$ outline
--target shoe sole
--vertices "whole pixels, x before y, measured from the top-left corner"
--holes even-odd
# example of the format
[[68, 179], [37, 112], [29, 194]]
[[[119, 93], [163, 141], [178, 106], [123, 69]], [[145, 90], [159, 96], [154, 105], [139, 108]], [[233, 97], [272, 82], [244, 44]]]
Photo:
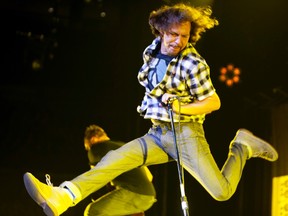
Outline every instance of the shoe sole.
[[59, 215], [53, 204], [50, 203], [45, 195], [40, 188], [38, 183], [39, 181], [30, 173], [25, 173], [23, 178], [24, 180], [24, 184], [27, 191], [30, 196], [37, 204], [43, 208], [44, 213], [48, 216], [59, 216]]
[[278, 158], [278, 154], [275, 148], [267, 142], [256, 136], [251, 132], [249, 130], [245, 129], [239, 129], [238, 133], [243, 135], [244, 136], [251, 136], [249, 137], [253, 136], [253, 138], [257, 143], [261, 143], [261, 145], [266, 146], [266, 149], [270, 151], [268, 152], [271, 152], [271, 156], [272, 154], [273, 156], [272, 158], [268, 157], [261, 156], [261, 155], [255, 157], [259, 157], [272, 162], [276, 161]]

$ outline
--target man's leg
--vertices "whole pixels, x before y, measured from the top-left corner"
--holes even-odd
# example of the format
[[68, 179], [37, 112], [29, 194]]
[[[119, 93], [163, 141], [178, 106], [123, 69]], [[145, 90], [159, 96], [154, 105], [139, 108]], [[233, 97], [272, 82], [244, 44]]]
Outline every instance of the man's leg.
[[154, 196], [150, 196], [138, 194], [121, 188], [118, 188], [112, 191], [88, 205], [84, 212], [84, 216], [106, 216], [125, 215], [129, 215], [133, 214], [139, 215], [139, 214], [143, 215], [143, 213], [139, 213], [145, 211], [149, 209], [153, 204], [156, 200]]
[[[229, 199], [234, 193], [240, 180], [247, 159], [253, 157], [259, 157], [271, 161], [277, 160], [278, 156], [277, 152], [270, 144], [255, 136], [250, 132], [244, 129], [240, 129], [231, 143], [228, 157], [222, 169], [220, 171], [211, 153], [209, 145], [206, 140], [202, 124], [192, 122], [190, 123], [181, 123], [180, 128], [178, 128], [178, 124], [175, 124], [176, 132], [180, 132], [177, 135], [177, 142], [180, 155], [184, 168], [201, 184], [214, 199], [221, 201]], [[168, 125], [163, 125], [151, 131], [151, 133], [157, 134], [157, 130], [163, 130], [163, 136], [159, 138], [164, 149], [175, 159], [177, 159], [175, 144], [173, 141], [173, 134]]]
[[[168, 162], [168, 156], [159, 146], [154, 143], [154, 140], [151, 136], [147, 135], [141, 138], [145, 140], [145, 147], [143, 147], [143, 143], [136, 139], [128, 143], [116, 150], [109, 152], [95, 167], [72, 180], [63, 182], [60, 187], [55, 187], [49, 186], [38, 181], [32, 174], [28, 173], [24, 174], [24, 182], [29, 195], [33, 198], [36, 203], [42, 207], [47, 216], [57, 216], [61, 214], [71, 206], [76, 204], [90, 194], [96, 191], [105, 185], [119, 175], [129, 170], [133, 169], [146, 163], [148, 165], [163, 163]], [[72, 197], [72, 201], [62, 202], [60, 201], [63, 195], [63, 192], [68, 193], [69, 197]], [[147, 149], [146, 156], [144, 160], [143, 149]]]

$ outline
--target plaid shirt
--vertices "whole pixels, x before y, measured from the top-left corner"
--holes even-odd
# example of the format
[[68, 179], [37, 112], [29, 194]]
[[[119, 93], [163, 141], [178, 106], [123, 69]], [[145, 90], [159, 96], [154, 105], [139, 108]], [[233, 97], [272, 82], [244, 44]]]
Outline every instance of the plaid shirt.
[[[165, 75], [162, 81], [155, 86], [154, 87], [148, 77], [150, 69], [154, 67], [157, 61], [155, 57], [161, 43], [159, 36], [143, 52], [143, 59], [144, 63], [141, 68], [138, 74], [138, 80], [141, 85], [145, 87], [146, 92], [141, 105], [137, 107], [137, 111], [146, 119], [151, 119], [170, 122], [170, 118], [167, 107], [161, 105], [162, 94], [167, 93], [174, 94], [181, 97], [181, 103], [184, 104], [193, 103], [193, 100], [198, 100], [200, 101], [214, 94], [215, 90], [210, 78], [210, 70], [205, 60], [201, 57], [193, 46], [189, 42], [185, 49], [177, 56], [173, 58], [169, 64]], [[181, 114], [180, 119], [177, 114], [174, 114], [175, 118], [175, 122], [179, 121], [184, 122], [196, 121], [202, 123], [205, 118], [205, 114], [199, 115], [185, 115]]]

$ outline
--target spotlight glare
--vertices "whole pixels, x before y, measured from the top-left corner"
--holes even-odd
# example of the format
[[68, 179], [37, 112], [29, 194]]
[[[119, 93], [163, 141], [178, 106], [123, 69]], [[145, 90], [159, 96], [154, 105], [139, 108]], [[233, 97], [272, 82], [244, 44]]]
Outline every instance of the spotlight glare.
[[233, 80], [229, 79], [227, 80], [226, 81], [226, 85], [230, 87], [231, 86], [233, 85]]
[[234, 75], [240, 75], [241, 72], [240, 72], [239, 68], [235, 68], [234, 71]]
[[223, 82], [225, 82], [226, 78], [226, 76], [222, 74], [222, 75], [219, 76], [219, 80]]
[[221, 74], [226, 74], [227, 73], [227, 69], [224, 67], [222, 67], [220, 71]]
[[234, 75], [233, 80], [234, 83], [238, 83], [240, 79], [239, 76], [235, 76]]

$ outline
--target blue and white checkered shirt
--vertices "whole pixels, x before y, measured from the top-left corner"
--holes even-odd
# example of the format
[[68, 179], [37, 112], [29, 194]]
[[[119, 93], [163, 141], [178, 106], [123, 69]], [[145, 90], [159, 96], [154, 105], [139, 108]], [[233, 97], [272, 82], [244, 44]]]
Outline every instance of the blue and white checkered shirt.
[[[180, 97], [183, 104], [193, 103], [193, 100], [198, 100], [200, 101], [214, 94], [215, 90], [210, 78], [210, 70], [205, 60], [201, 57], [193, 46], [189, 42], [185, 49], [177, 56], [172, 59], [168, 65], [166, 73], [161, 81], [157, 84], [153, 84], [148, 78], [151, 71], [154, 70], [159, 60], [156, 56], [161, 44], [160, 38], [158, 37], [143, 51], [143, 59], [144, 63], [141, 68], [138, 74], [138, 79], [140, 84], [145, 87], [146, 92], [141, 105], [137, 107], [137, 111], [147, 119], [151, 119], [170, 122], [170, 118], [167, 107], [163, 106], [161, 103], [162, 94], [167, 93], [174, 94]], [[181, 122], [186, 122], [195, 121], [203, 123], [206, 114], [198, 115], [185, 115], [181, 114], [180, 119]], [[175, 122], [179, 120], [179, 116], [175, 114]]]

